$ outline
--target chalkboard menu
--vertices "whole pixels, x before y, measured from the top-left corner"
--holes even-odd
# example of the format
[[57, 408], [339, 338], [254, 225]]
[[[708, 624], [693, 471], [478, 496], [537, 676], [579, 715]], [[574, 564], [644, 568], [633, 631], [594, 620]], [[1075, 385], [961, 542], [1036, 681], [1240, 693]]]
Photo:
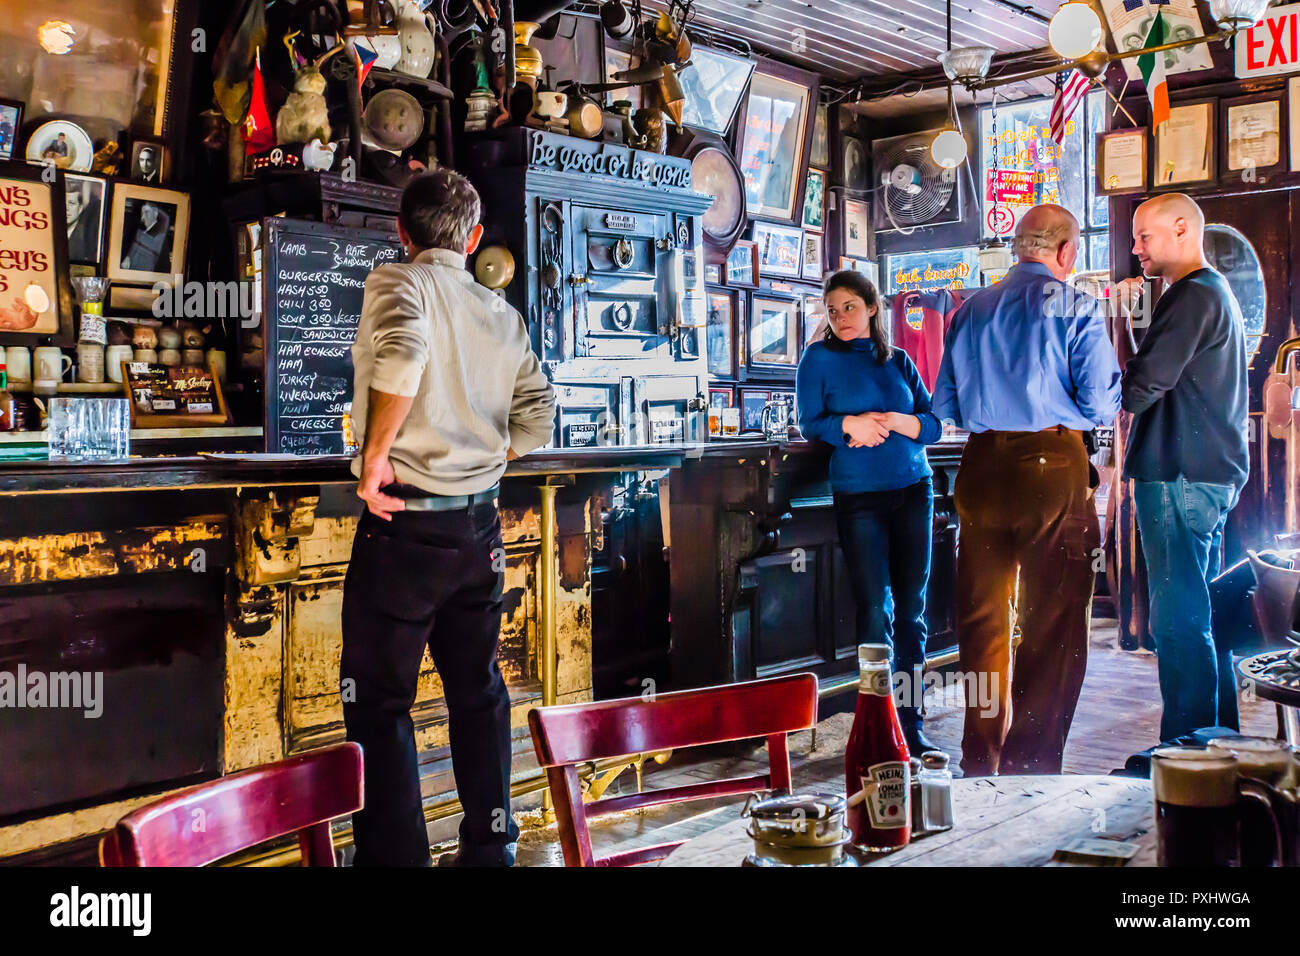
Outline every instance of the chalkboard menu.
[[352, 400], [353, 376], [351, 349], [359, 322], [366, 278], [376, 266], [401, 260], [401, 245], [393, 234], [283, 218], [263, 219], [263, 313], [265, 317], [266, 379], [265, 439], [267, 452], [302, 455], [343, 455], [349, 452], [345, 433]]

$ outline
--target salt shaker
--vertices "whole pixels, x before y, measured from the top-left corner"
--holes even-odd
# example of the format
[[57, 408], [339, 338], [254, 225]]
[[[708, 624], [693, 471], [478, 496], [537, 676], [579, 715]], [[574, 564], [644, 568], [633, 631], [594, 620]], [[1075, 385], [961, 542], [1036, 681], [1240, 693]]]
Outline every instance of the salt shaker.
[[949, 756], [942, 751], [926, 751], [921, 758], [922, 768], [919, 773], [922, 829], [926, 831], [950, 830], [954, 823], [952, 791], [953, 776], [948, 768]]

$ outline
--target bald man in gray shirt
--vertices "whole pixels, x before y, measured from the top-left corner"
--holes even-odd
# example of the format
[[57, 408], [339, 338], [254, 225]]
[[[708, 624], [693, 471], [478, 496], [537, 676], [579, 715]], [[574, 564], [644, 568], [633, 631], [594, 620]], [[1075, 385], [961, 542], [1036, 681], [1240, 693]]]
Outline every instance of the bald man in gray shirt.
[[518, 829], [510, 814], [510, 699], [495, 659], [502, 612], [502, 543], [496, 495], [507, 460], [542, 446], [552, 437], [555, 402], [519, 313], [471, 278], [464, 265], [482, 236], [479, 198], [470, 182], [443, 168], [411, 182], [403, 194], [398, 229], [410, 262], [380, 266], [368, 277], [354, 350], [354, 415], [363, 449], [353, 466], [366, 510], [359, 523], [344, 589], [341, 686], [348, 739], [363, 745], [366, 806], [354, 816], [355, 865], [428, 866], [430, 861], [411, 715], [423, 652], [426, 646], [442, 680], [456, 788], [464, 811], [457, 853], [439, 859], [454, 865], [512, 866]]

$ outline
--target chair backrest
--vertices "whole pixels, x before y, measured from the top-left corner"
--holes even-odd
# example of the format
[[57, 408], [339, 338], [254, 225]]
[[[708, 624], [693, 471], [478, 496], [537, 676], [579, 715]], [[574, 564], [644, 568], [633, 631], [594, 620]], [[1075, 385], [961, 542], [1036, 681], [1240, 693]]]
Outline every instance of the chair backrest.
[[[546, 769], [555, 807], [566, 866], [628, 865], [662, 858], [679, 843], [662, 844], [604, 858], [593, 857], [587, 823], [591, 818], [631, 809], [769, 789], [791, 788], [787, 733], [815, 726], [817, 711], [817, 680], [814, 674], [798, 674], [743, 683], [616, 700], [533, 709], [529, 713], [529, 723], [539, 764]], [[576, 765], [587, 761], [757, 738], [768, 739], [769, 773], [630, 794], [584, 804]]]
[[1300, 593], [1300, 571], [1273, 565], [1264, 560], [1254, 551], [1247, 551], [1257, 584], [1252, 600], [1260, 632], [1269, 643], [1275, 645], [1285, 645], [1295, 628], [1297, 598]]
[[361, 747], [351, 742], [321, 748], [286, 760], [241, 771], [212, 782], [185, 789], [136, 810], [121, 819], [100, 844], [100, 859], [103, 866], [202, 866], [287, 833], [297, 833], [305, 867], [335, 865], [329, 822], [363, 807]]

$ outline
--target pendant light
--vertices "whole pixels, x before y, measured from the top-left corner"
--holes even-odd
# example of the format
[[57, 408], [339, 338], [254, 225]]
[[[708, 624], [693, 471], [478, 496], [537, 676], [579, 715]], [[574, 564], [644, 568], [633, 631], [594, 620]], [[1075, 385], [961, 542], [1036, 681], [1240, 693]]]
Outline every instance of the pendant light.
[[1048, 42], [1052, 49], [1062, 58], [1070, 60], [1081, 58], [1099, 47], [1103, 37], [1102, 21], [1094, 8], [1087, 0], [1067, 0], [1051, 18], [1048, 30]]
[[[961, 131], [955, 106], [953, 83], [951, 78], [948, 83], [948, 120], [932, 142], [931, 155], [935, 163], [944, 169], [954, 169], [965, 160], [967, 153], [967, 143]], [[952, 50], [951, 19], [951, 0], [947, 1], [947, 50], [950, 54]]]

